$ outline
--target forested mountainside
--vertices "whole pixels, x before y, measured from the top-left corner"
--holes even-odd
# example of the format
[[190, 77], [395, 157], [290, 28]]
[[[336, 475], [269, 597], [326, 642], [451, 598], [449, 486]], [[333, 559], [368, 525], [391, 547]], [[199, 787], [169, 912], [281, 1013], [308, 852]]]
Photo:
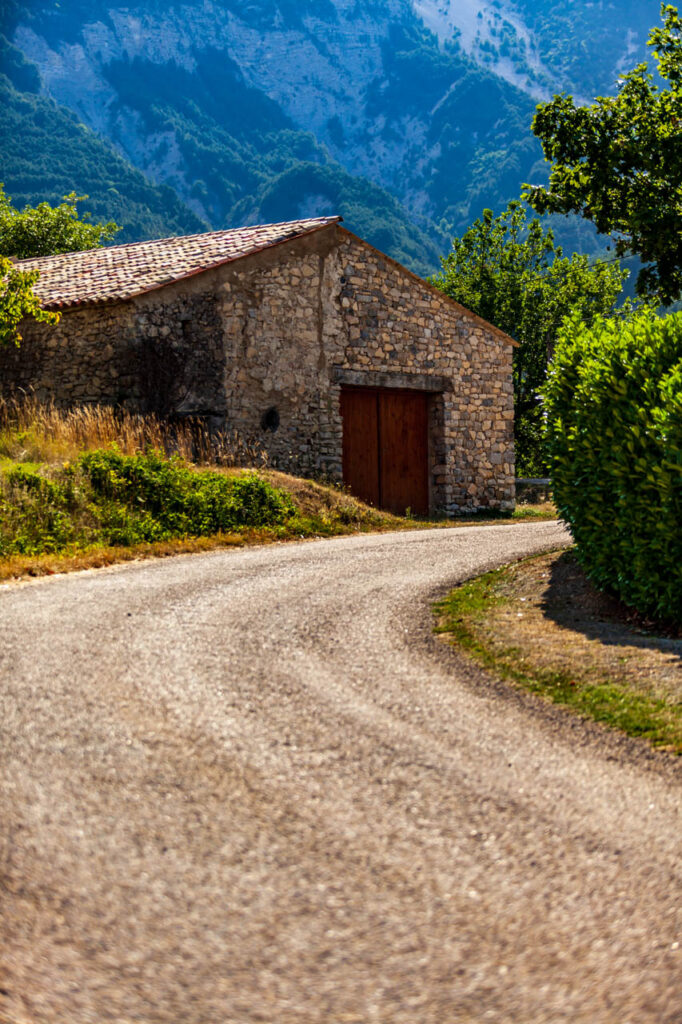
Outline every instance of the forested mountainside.
[[4, 180], [15, 207], [46, 200], [57, 204], [65, 194], [75, 190], [90, 197], [84, 207], [97, 220], [114, 220], [123, 228], [114, 240], [122, 242], [174, 234], [184, 234], [207, 230], [208, 225], [187, 207], [170, 186], [154, 184], [68, 110], [55, 104], [51, 99], [38, 95], [40, 80], [35, 68], [24, 61], [19, 53], [2, 52], [3, 67], [13, 78], [0, 74], [0, 132], [2, 155], [0, 181]]
[[454, 41], [480, 65], [518, 85], [520, 89], [540, 98], [555, 92], [569, 92], [584, 99], [613, 92], [616, 76], [644, 56], [644, 45], [651, 26], [659, 19], [660, 3], [641, 0], [517, 0], [513, 3], [497, 0], [414, 0], [413, 6], [424, 22], [444, 42]]
[[[8, 0], [2, 30], [10, 43], [3, 58], [2, 173], [8, 193], [21, 202], [55, 197], [63, 189], [89, 192], [96, 210], [127, 225], [127, 235], [155, 234], [339, 212], [349, 228], [422, 273], [433, 270], [453, 231], [463, 230], [487, 206], [499, 209], [518, 196], [522, 181], [540, 181], [545, 174], [540, 148], [528, 129], [536, 102], [556, 91], [569, 91], [582, 98], [614, 90], [617, 74], [644, 56], [647, 31], [659, 19], [659, 0], [622, 0], [617, 4], [576, 0], [364, 0], [112, 0]], [[61, 167], [52, 122], [74, 143]]]

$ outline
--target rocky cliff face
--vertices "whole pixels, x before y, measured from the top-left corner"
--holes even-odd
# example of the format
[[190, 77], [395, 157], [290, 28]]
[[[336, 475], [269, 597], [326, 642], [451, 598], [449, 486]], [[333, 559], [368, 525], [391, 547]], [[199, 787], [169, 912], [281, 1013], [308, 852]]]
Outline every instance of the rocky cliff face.
[[[122, 66], [143, 62], [153, 72], [169, 66], [199, 81], [207, 61], [213, 64], [217, 53], [238, 72], [244, 85], [262, 92], [277, 105], [283, 119], [322, 142], [353, 172], [388, 182], [405, 161], [407, 150], [424, 142], [424, 125], [406, 114], [366, 109], [370, 87], [384, 78], [383, 57], [393, 20], [399, 21], [401, 3], [397, 0], [383, 4], [383, 17], [378, 20], [372, 6], [345, 0], [319, 5], [321, 12], [308, 14], [299, 22], [287, 23], [281, 14], [265, 23], [259, 19], [242, 17], [219, 2], [209, 1], [172, 5], [161, 12], [148, 8], [110, 7], [66, 36], [55, 38], [36, 24], [19, 24], [12, 40], [39, 69], [47, 93], [74, 111], [92, 128], [113, 140], [132, 162], [154, 175], [181, 185], [182, 158], [176, 147], [176, 133], [150, 131], [129, 95], [122, 104], [118, 84]], [[227, 88], [216, 100], [227, 107], [233, 102]], [[388, 146], [388, 123], [396, 136]], [[116, 69], [117, 84], [112, 83], [112, 67]]]
[[[391, 232], [388, 248], [408, 245], [397, 223], [411, 220], [440, 245], [446, 232], [463, 227], [486, 205], [500, 206], [518, 195], [521, 183], [541, 174], [540, 150], [528, 131], [536, 100], [564, 87], [583, 96], [598, 79], [612, 82], [621, 63], [642, 53], [647, 28], [658, 20], [658, 0], [626, 1], [617, 24], [606, 5], [577, 0], [542, 4], [533, 0], [364, 0], [190, 0], [180, 3], [63, 0], [59, 6], [37, 3], [14, 17], [10, 27], [13, 44], [39, 69], [43, 92], [71, 110], [153, 180], [171, 185], [198, 217], [213, 225], [268, 216], [299, 216], [314, 206], [316, 214], [341, 210], [351, 222], [367, 220], [370, 203]], [[606, 33], [610, 49], [596, 72], [574, 59], [591, 40], [595, 47]], [[567, 13], [581, 19], [580, 27], [565, 25]]]

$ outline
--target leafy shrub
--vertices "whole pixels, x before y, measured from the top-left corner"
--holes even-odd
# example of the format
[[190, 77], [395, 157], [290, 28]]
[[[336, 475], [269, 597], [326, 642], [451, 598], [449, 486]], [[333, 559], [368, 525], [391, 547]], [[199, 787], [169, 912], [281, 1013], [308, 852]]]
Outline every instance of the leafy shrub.
[[594, 584], [615, 594], [642, 613], [680, 622], [682, 613], [682, 313], [659, 319], [650, 314], [641, 314], [625, 322], [597, 320], [590, 329], [575, 319], [565, 324], [544, 393], [548, 443], [556, 505], [577, 541], [579, 559]]
[[85, 453], [72, 465], [67, 465], [49, 477], [31, 467], [17, 466], [7, 474], [0, 492], [0, 556], [59, 551], [70, 545], [85, 546], [89, 544], [126, 545], [189, 536], [204, 536], [242, 528], [280, 526], [296, 513], [290, 497], [254, 473], [237, 476], [192, 469], [178, 457], [169, 459], [157, 452], [128, 456], [113, 448]]
[[16, 466], [7, 475], [6, 486], [0, 494], [0, 556], [14, 553], [29, 554], [40, 552], [52, 553], [64, 548], [76, 539], [77, 529], [74, 513], [78, 501], [73, 484], [73, 473], [64, 472], [61, 482], [46, 478], [30, 467]]
[[178, 458], [169, 459], [157, 452], [134, 456], [126, 456], [113, 449], [83, 454], [78, 461], [105, 510], [105, 518], [115, 523], [114, 534], [120, 529], [119, 521], [123, 512], [126, 522], [132, 515], [141, 540], [160, 540], [183, 535], [201, 536], [247, 526], [254, 527], [280, 525], [295, 512], [290, 498], [253, 473], [236, 478], [209, 471], [194, 471]]

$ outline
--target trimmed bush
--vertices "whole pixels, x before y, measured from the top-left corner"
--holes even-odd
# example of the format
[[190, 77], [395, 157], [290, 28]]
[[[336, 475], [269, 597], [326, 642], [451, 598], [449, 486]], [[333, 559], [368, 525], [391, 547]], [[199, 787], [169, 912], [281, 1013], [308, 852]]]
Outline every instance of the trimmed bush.
[[544, 392], [549, 456], [556, 505], [576, 540], [580, 561], [591, 581], [646, 615], [682, 623], [682, 313], [660, 319], [647, 312], [624, 322], [598, 320], [589, 328], [577, 320], [567, 321], [562, 331]]

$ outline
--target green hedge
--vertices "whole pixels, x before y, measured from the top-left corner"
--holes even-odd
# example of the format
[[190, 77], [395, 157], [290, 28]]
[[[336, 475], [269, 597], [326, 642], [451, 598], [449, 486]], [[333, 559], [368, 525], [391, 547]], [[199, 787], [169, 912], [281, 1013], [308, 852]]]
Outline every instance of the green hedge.
[[643, 313], [628, 321], [596, 321], [590, 328], [574, 320], [564, 325], [544, 392], [547, 436], [555, 499], [560, 513], [572, 531], [583, 567], [596, 586], [616, 594], [627, 604], [645, 614], [682, 623], [682, 313], [662, 319]]

